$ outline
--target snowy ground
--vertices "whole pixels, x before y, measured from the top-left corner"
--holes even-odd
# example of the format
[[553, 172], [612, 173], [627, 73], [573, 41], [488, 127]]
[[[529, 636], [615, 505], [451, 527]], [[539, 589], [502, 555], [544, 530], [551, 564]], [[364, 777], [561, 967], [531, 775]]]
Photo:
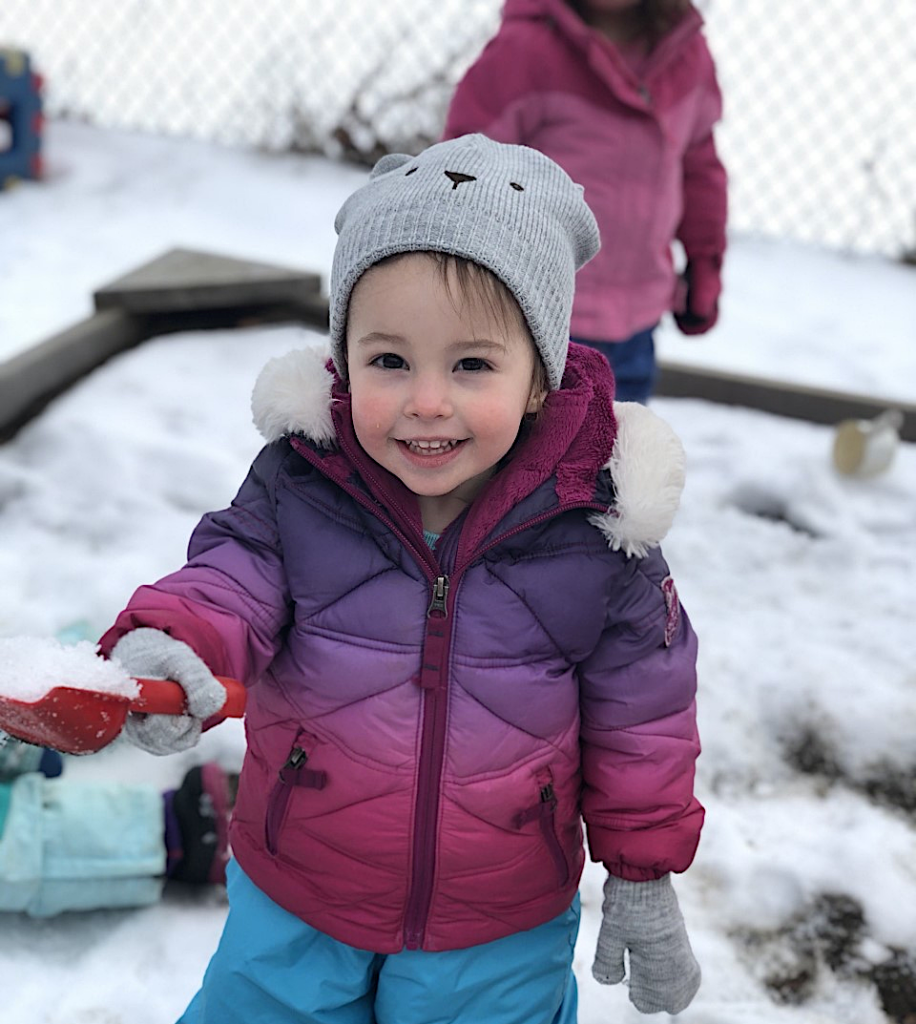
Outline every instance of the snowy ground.
[[[916, 1011], [916, 993], [905, 971], [916, 954], [916, 651], [911, 582], [916, 572], [916, 446], [903, 445], [889, 471], [871, 482], [839, 478], [830, 467], [831, 429], [693, 401], [660, 399], [654, 406], [680, 433], [688, 453], [688, 481], [679, 518], [665, 546], [680, 592], [701, 639], [700, 721], [704, 744], [697, 785], [709, 819], [694, 867], [676, 881], [705, 982], [693, 1006], [678, 1018], [686, 1024], [882, 1024]], [[202, 511], [229, 502], [259, 444], [247, 410], [250, 384], [267, 358], [321, 338], [296, 327], [178, 335], [153, 341], [101, 368], [0, 449], [0, 636], [99, 635], [136, 585], [180, 565], [188, 534]], [[49, 182], [0, 196], [0, 253], [0, 360], [89, 312], [89, 291], [171, 246], [185, 245], [328, 272], [333, 213], [365, 172], [312, 160], [243, 154], [195, 144], [111, 134], [79, 126], [51, 125]], [[688, 343], [666, 328], [659, 343], [669, 357], [914, 401], [916, 397], [916, 291], [913, 270], [791, 247], [736, 239], [729, 261], [723, 319], [713, 338]], [[42, 922], [0, 914], [0, 986], [4, 1022], [28, 1024], [160, 1024], [174, 1020], [194, 992], [219, 934], [225, 908], [220, 892], [171, 893], [150, 910], [72, 915]], [[213, 758], [237, 767], [244, 746], [240, 726], [230, 722], [213, 731], [194, 753], [156, 760], [118, 742], [93, 757], [68, 760], [68, 774], [175, 784], [193, 760]], [[590, 867], [583, 882], [583, 929], [577, 953], [582, 1024], [641, 1020], [621, 988], [602, 989], [588, 973], [598, 922], [601, 873]], [[893, 1005], [894, 981], [911, 988]]]

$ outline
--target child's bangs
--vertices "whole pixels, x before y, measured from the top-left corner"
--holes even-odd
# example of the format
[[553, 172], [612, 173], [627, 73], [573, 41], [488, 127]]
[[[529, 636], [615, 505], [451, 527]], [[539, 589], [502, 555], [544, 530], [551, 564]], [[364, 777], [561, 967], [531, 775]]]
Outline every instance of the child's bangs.
[[496, 321], [507, 333], [520, 327], [530, 337], [530, 333], [527, 323], [513, 294], [495, 274], [471, 260], [455, 255], [438, 252], [428, 252], [429, 257], [436, 263], [442, 282], [454, 305], [463, 300], [470, 303]]
[[[535, 363], [532, 387], [535, 393], [546, 395], [549, 390], [549, 383], [545, 366], [530, 331], [528, 324], [514, 295], [494, 273], [474, 261], [455, 255], [438, 252], [428, 252], [436, 264], [445, 288], [454, 305], [461, 299], [476, 304], [477, 308], [496, 320], [507, 334], [519, 327], [529, 340], [535, 353]], [[461, 293], [456, 296], [455, 288]]]

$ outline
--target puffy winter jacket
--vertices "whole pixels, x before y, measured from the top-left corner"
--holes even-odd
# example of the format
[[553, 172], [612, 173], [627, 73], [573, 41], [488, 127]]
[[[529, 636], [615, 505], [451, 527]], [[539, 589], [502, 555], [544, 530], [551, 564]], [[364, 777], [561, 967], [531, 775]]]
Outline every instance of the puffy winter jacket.
[[612, 405], [612, 378], [601, 355], [573, 345], [562, 390], [552, 392], [529, 437], [431, 550], [424, 542], [416, 498], [361, 451], [353, 431], [348, 394], [316, 351], [302, 350], [268, 364], [254, 391], [256, 418], [272, 441], [259, 455], [231, 508], [205, 516], [192, 538], [185, 568], [136, 592], [102, 647], [139, 625], [162, 628], [190, 644], [216, 673], [238, 676], [251, 687], [246, 718], [248, 746], [230, 833], [233, 853], [251, 879], [278, 903], [339, 941], [384, 953], [407, 947], [440, 950], [482, 943], [543, 923], [570, 905], [583, 867], [582, 817], [588, 826], [591, 855], [625, 878], [648, 879], [689, 866], [704, 813], [692, 794], [695, 755], [695, 639], [656, 544], [679, 500], [682, 452], [671, 432], [643, 406]]
[[554, 159], [585, 189], [585, 196], [599, 223], [603, 244], [597, 256], [578, 273], [571, 334], [591, 340], [620, 341], [656, 323], [664, 312], [681, 306], [670, 246], [677, 237], [697, 273], [717, 276], [726, 244], [726, 174], [716, 152], [712, 130], [723, 109], [712, 58], [701, 31], [702, 18], [694, 9], [654, 47], [642, 78], [637, 78], [614, 46], [580, 19], [564, 0], [506, 0], [501, 27], [458, 86], [449, 108], [444, 138], [478, 131], [498, 141], [532, 146]]

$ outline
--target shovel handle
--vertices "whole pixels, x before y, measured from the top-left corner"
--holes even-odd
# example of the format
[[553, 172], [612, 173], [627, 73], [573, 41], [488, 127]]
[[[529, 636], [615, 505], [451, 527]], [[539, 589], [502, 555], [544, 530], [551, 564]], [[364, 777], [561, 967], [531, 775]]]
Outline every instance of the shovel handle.
[[[140, 691], [139, 695], [131, 699], [129, 706], [131, 711], [153, 714], [163, 714], [178, 715], [186, 713], [186, 702], [184, 689], [175, 681], [158, 679], [136, 678]], [[218, 714], [222, 717], [242, 718], [245, 713], [246, 691], [242, 683], [232, 678], [216, 676], [217, 681], [223, 685], [226, 691], [226, 701]]]

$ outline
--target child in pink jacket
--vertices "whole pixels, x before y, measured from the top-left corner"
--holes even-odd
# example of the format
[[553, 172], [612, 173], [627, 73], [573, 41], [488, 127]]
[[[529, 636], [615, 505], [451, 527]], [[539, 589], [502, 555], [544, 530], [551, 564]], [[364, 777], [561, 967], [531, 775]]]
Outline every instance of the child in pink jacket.
[[[713, 61], [703, 35], [701, 15], [685, 0], [506, 0], [501, 27], [459, 84], [448, 112], [445, 139], [476, 131], [499, 141], [526, 145], [543, 151], [585, 187], [585, 196], [598, 221], [603, 243], [599, 254], [579, 273], [571, 329], [573, 339], [601, 350], [614, 367], [618, 399], [646, 402], [652, 392], [656, 373], [653, 332], [664, 312], [672, 310], [679, 329], [687, 335], [707, 332], [717, 321], [726, 220], [726, 173], [716, 151], [712, 130], [722, 107]], [[677, 238], [687, 255], [683, 276], [676, 275], [671, 248]]]

